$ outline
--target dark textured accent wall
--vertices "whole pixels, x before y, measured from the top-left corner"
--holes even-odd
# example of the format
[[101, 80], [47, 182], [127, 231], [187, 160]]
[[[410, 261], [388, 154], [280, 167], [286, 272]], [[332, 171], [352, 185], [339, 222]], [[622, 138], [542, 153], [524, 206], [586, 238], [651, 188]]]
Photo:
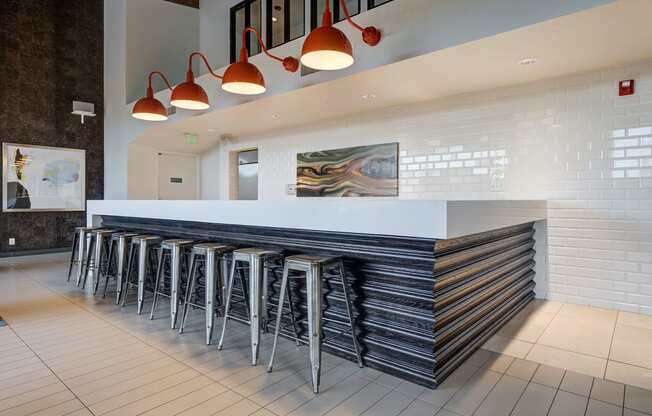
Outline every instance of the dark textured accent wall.
[[[36, 1], [14, 0], [1, 0], [0, 5], [0, 67], [2, 71], [0, 78], [0, 142], [6, 142], [86, 149], [86, 199], [103, 199], [103, 0], [42, 0]], [[28, 212], [24, 213], [0, 213], [0, 256], [17, 252], [62, 248], [69, 245], [73, 228], [85, 222], [85, 212]], [[96, 118], [87, 118], [82, 126], [79, 116], [71, 115], [73, 99], [95, 103]], [[11, 248], [8, 244], [8, 237], [16, 237], [16, 245]]]

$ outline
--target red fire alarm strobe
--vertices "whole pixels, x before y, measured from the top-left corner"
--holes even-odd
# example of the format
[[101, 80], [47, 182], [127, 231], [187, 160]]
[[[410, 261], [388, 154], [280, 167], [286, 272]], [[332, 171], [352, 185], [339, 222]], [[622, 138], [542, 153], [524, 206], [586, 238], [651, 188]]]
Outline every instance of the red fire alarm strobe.
[[625, 96], [632, 95], [634, 94], [635, 86], [635, 80], [624, 80], [619, 82], [619, 96]]

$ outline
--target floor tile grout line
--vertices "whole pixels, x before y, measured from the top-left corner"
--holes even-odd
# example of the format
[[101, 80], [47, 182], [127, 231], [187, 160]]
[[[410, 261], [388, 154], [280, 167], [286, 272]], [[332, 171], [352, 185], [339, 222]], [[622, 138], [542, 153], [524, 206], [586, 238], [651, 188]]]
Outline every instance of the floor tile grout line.
[[136, 335], [131, 333], [98, 315], [94, 312], [86, 308], [81, 305], [74, 302], [66, 296], [57, 292], [49, 287], [43, 285], [42, 283], [28, 275], [30, 280], [31, 280], [52, 293], [62, 298], [76, 307], [85, 312], [104, 322], [106, 322], [111, 326], [128, 335], [138, 339], [142, 341], [146, 345], [168, 356], [183, 365], [196, 371], [202, 375], [206, 375], [200, 371], [195, 369], [184, 363], [175, 357], [156, 346], [152, 344], [145, 339], [141, 338]]
[[[182, 382], [175, 384], [161, 390], [152, 393], [145, 396], [141, 396], [134, 400], [103, 413], [102, 414], [115, 412], [122, 408], [138, 402], [142, 400], [155, 395], [177, 387], [182, 384], [188, 383], [204, 376], [198, 375]], [[167, 404], [173, 401], [187, 396], [209, 385], [210, 383], [206, 385], [198, 388], [192, 391], [175, 398], [139, 413], [138, 415], [148, 412], [163, 405]], [[118, 396], [113, 396], [102, 401], [110, 400]], [[206, 377], [212, 383], [217, 383], [207, 377]], [[180, 373], [176, 373], [169, 376], [170, 377]], [[145, 386], [152, 383], [147, 384], [139, 387]], [[229, 391], [230, 390], [226, 390], [225, 393]], [[123, 394], [129, 392], [124, 392]]]
[[466, 379], [460, 388], [455, 391], [442, 405], [441, 409], [446, 409], [446, 406], [453, 398], [468, 382], [472, 378], [478, 373], [482, 370], [486, 370], [486, 369], [483, 365], [485, 364], [482, 365], [477, 367], [475, 371]]
[[[63, 390], [34, 399], [2, 410], [1, 412], [5, 412], [37, 401], [50, 398], [58, 394], [66, 392], [66, 391], [65, 387]], [[77, 399], [73, 398], [56, 404], [55, 406], [72, 400], [77, 400], [83, 407], [83, 403]], [[23, 415], [28, 416], [41, 411], [45, 409], [41, 409], [36, 411]]]
[[[26, 342], [17, 334], [8, 322], [7, 325], [14, 334], [17, 337], [32, 351], [35, 356], [37, 356], [42, 363], [59, 381], [85, 408], [93, 415], [94, 414], [86, 405], [69, 387], [48, 365]], [[58, 393], [53, 393], [56, 394]]]
[[[334, 409], [345, 401], [349, 398], [356, 394], [370, 384], [373, 383], [372, 381], [360, 376], [360, 377], [358, 378], [361, 378], [367, 381], [367, 383], [363, 385], [362, 386], [362, 387], [356, 390], [352, 393], [348, 395], [343, 399], [339, 401], [336, 405], [332, 407], [329, 411]], [[289, 413], [291, 413], [309, 403], [313, 400], [319, 397], [320, 396], [315, 395], [315, 397], [311, 398], [311, 399]], [[340, 381], [344, 381], [347, 380], [356, 376], [359, 376], [355, 373], [354, 373], [349, 376], [345, 377], [346, 378]], [[386, 394], [389, 394], [393, 391], [391, 390]]]
[[229, 391], [232, 391], [236, 394], [232, 389], [207, 376], [206, 373], [196, 369], [184, 363], [158, 347], [153, 345], [136, 335], [129, 332], [103, 317], [88, 309], [81, 304], [75, 302], [63, 294], [56, 291], [37, 280], [36, 280], [30, 275], [21, 271], [21, 273], [28, 276], [28, 278], [38, 285], [69, 303], [76, 308], [93, 316], [99, 320], [107, 323], [117, 329], [129, 335], [141, 340], [144, 343], [164, 354], [183, 365], [198, 372], [200, 375], [208, 377], [212, 381], [220, 384]]
[[[269, 403], [262, 407], [266, 409], [272, 411], [266, 407], [286, 396], [294, 392], [307, 385], [311, 384], [311, 380], [303, 383], [295, 388], [285, 393], [277, 398], [272, 402]], [[314, 396], [296, 408], [292, 409], [288, 414], [303, 406], [309, 401], [314, 400]], [[356, 374], [352, 373], [343, 378], [338, 381], [338, 383], [346, 380], [355, 375]], [[346, 363], [341, 363], [329, 371], [333, 370], [341, 365]], [[271, 412], [275, 414], [277, 413]]]
[[603, 379], [606, 379], [607, 370], [609, 365], [609, 363], [611, 356], [611, 352], [613, 347], [613, 343], [615, 338], [616, 329], [620, 315], [620, 311], [617, 311], [616, 316], [616, 320], [615, 320], [611, 336], [611, 339], [609, 349], [607, 356], [607, 361], [603, 374]]
[[[26, 273], [22, 272], [21, 273], [27, 276], [32, 281], [46, 290], [62, 298], [73, 305], [82, 310], [103, 321], [108, 323], [118, 329], [124, 331], [122, 328], [118, 327], [87, 309], [73, 302], [65, 296], [44, 285], [40, 282], [36, 280], [30, 275]], [[206, 375], [197, 370], [191, 367], [161, 350], [158, 348], [151, 346], [154, 350], [155, 349], [171, 358], [172, 360], [176, 361], [182, 365], [199, 373], [198, 377], [199, 376], [204, 376]], [[94, 413], [86, 405], [63, 381], [59, 376], [55, 374], [53, 370], [48, 366], [48, 369], [54, 373], [57, 377], [71, 392], [86, 408], [90, 412], [94, 415]], [[212, 382], [219, 383], [216, 381], [211, 379]], [[227, 389], [230, 390], [227, 386], [222, 386]], [[150, 344], [144, 341], [143, 342], [148, 345]], [[20, 338], [17, 333], [13, 332]], [[42, 363], [47, 366], [45, 362]], [[206, 377], [210, 379], [207, 375]]]
[[564, 303], [561, 303], [559, 308], [554, 314], [552, 318], [541, 332], [534, 343], [534, 345], [539, 345], [539, 342], [541, 338], [550, 326], [552, 323], [557, 317], [561, 311], [563, 307]]

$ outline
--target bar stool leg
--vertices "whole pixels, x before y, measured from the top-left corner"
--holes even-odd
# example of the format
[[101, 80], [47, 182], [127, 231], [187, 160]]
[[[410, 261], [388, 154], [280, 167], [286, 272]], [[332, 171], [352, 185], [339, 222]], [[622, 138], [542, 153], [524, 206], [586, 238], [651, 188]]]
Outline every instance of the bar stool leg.
[[226, 281], [228, 279], [229, 273], [228, 261], [226, 256], [222, 255], [219, 261], [220, 272], [218, 276], [218, 288], [220, 299], [220, 308], [223, 315], [225, 311], [226, 291], [227, 290]]
[[320, 381], [321, 357], [321, 342], [322, 320], [321, 316], [322, 308], [321, 265], [311, 265], [310, 269], [306, 274], [306, 284], [308, 315], [309, 346], [313, 391], [316, 395], [319, 391]]
[[142, 241], [140, 247], [139, 251], [138, 268], [138, 281], [137, 304], [137, 314], [141, 316], [143, 307], [145, 294], [145, 282], [147, 271], [148, 245], [146, 241]]
[[171, 256], [171, 278], [170, 301], [170, 313], [171, 329], [175, 329], [176, 327], [179, 303], [179, 292], [181, 276], [181, 264], [182, 248], [175, 245], [172, 249]]
[[250, 321], [251, 343], [251, 362], [252, 366], [256, 365], [258, 360], [261, 328], [261, 323], [260, 319], [261, 311], [262, 284], [263, 276], [262, 272], [263, 264], [262, 258], [258, 256], [250, 256], [249, 263], [249, 286]]
[[90, 243], [87, 246], [87, 250], [85, 258], [85, 266], [82, 281], [80, 286], [83, 290], [86, 286], [86, 284], [90, 267], [92, 263], [93, 255], [95, 251], [96, 239], [91, 237]]
[[102, 298], [105, 298], [107, 290], [109, 277], [112, 273], [113, 257], [115, 253], [114, 250], [115, 243], [111, 240], [109, 240], [108, 258], [106, 271], [104, 275], [104, 285]]
[[196, 260], [196, 255], [191, 253], [188, 275], [188, 280], [186, 288], [184, 304], [180, 325], [179, 332], [181, 334], [183, 334], [184, 328], [188, 313], [188, 307], [191, 300], [192, 295], [193, 295], [196, 278], [196, 271], [197, 267]]
[[78, 264], [76, 280], [76, 285], [80, 286], [83, 274], [84, 265], [85, 265], [87, 246], [87, 235], [86, 231], [82, 230], [80, 232], [78, 244], [78, 253], [77, 251], [78, 259]]
[[153, 320], [158, 301], [158, 293], [160, 285], [164, 271], [163, 269], [164, 265], [164, 260], [165, 256], [164, 254], [164, 250], [161, 250], [158, 257], [156, 278], [154, 286], [153, 302], [150, 314], [150, 320]]
[[136, 253], [139, 249], [132, 243], [128, 261], [127, 272], [125, 277], [124, 288], [121, 305], [123, 308], [126, 304], [127, 299], [131, 281], [131, 277], [133, 269]]
[[90, 282], [94, 284], [93, 295], [96, 295], [99, 286], [99, 282], [101, 278], [101, 274], [102, 265], [101, 261], [104, 250], [104, 239], [101, 234], [97, 234], [96, 239], [94, 266], [92, 277], [94, 279]]
[[121, 300], [124, 286], [125, 272], [125, 265], [124, 263], [125, 259], [129, 254], [129, 252], [126, 239], [118, 239], [117, 267], [116, 288], [116, 295], [115, 304], [118, 305]]
[[273, 368], [273, 364], [277, 345], [278, 337], [280, 332], [280, 328], [283, 309], [284, 297], [287, 289], [289, 269], [287, 264], [285, 264], [283, 274], [279, 296], [276, 319], [275, 331], [273, 341], [272, 349], [268, 366], [267, 371], [271, 372]]
[[349, 290], [348, 279], [345, 272], [344, 264], [341, 259], [338, 263], [339, 272], [342, 280], [343, 289], [343, 293], [345, 298], [347, 310], [348, 317], [351, 324], [351, 333], [354, 349], [358, 363], [359, 367], [362, 368], [363, 366], [363, 362], [361, 356], [360, 349], [355, 330], [354, 318], [353, 315], [351, 298]]
[[293, 328], [295, 336], [295, 342], [298, 348], [301, 344], [299, 339], [299, 335], [298, 328], [295, 317], [294, 306], [294, 302], [291, 293], [292, 290], [289, 281], [286, 288], [286, 294], [288, 299], [288, 303], [290, 312], [291, 321]]
[[231, 269], [227, 286], [227, 290], [225, 308], [224, 313], [223, 324], [220, 339], [218, 345], [218, 350], [221, 350], [223, 346], [226, 328], [229, 315], [228, 315], [230, 307], [232, 293], [234, 282], [237, 261], [233, 258], [231, 266]]
[[67, 282], [70, 282], [71, 275], [73, 267], [73, 265], [75, 261], [75, 256], [78, 250], [78, 245], [79, 235], [76, 231], [74, 234], [70, 261], [68, 274], [67, 278]]
[[215, 253], [207, 253], [205, 268], [205, 312], [206, 334], [206, 344], [210, 346], [214, 324], [215, 308], [214, 303], [216, 295], [216, 280]]

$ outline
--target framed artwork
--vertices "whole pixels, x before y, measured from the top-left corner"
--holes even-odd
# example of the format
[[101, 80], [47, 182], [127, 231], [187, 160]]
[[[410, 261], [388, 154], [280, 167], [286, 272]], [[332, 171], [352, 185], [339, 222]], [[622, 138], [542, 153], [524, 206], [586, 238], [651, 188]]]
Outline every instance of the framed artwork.
[[50, 211], [85, 211], [85, 150], [7, 143], [3, 143], [2, 208], [3, 212]]
[[297, 181], [296, 192], [298, 197], [369, 197], [398, 196], [398, 143], [383, 144], [301, 153], [297, 155]]

